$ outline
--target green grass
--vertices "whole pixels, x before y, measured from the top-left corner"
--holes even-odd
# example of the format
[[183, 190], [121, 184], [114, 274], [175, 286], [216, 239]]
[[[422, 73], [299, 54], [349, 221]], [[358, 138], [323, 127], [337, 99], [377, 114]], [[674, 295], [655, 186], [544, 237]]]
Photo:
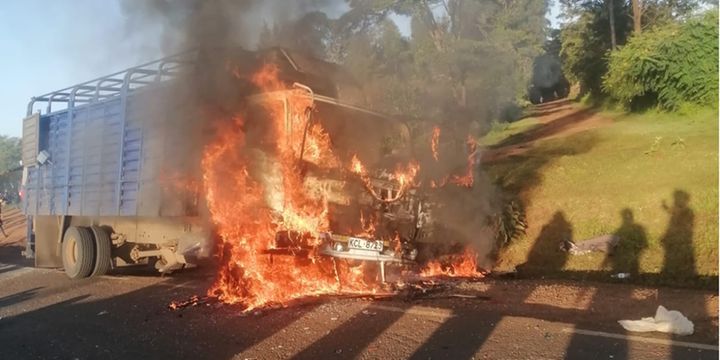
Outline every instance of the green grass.
[[[611, 125], [560, 138], [542, 140], [526, 154], [487, 166], [486, 170], [494, 181], [507, 191], [520, 195], [526, 207], [529, 229], [525, 235], [501, 251], [497, 267], [506, 270], [526, 262], [525, 271], [535, 275], [599, 273], [606, 279], [610, 272], [627, 271], [639, 266], [639, 275], [633, 275], [636, 281], [689, 286], [718, 286], [700, 278], [718, 274], [718, 110], [695, 110], [688, 113], [601, 114], [615, 119]], [[564, 233], [571, 233], [575, 242], [599, 235], [616, 233], [622, 223], [621, 212], [624, 208], [632, 211], [635, 223], [644, 227], [645, 239], [636, 232], [624, 236], [614, 256], [608, 258], [602, 253], [579, 256], [567, 256], [557, 249]], [[690, 195], [687, 209], [695, 216], [691, 225], [681, 218], [670, 226], [670, 214], [661, 204], [673, 205], [673, 195], [678, 189]], [[484, 140], [486, 144], [494, 144], [533, 125], [533, 119], [526, 119], [505, 129], [491, 132]], [[550, 222], [561, 211], [567, 223]], [[686, 217], [689, 212], [684, 210], [676, 213]]]

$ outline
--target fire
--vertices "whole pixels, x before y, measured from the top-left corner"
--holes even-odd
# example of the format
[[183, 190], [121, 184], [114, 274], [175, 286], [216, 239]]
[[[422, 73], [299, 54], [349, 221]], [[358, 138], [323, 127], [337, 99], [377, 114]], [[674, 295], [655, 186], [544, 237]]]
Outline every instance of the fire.
[[411, 162], [404, 166], [399, 166], [391, 177], [392, 180], [396, 180], [401, 186], [401, 191], [403, 191], [407, 188], [414, 185], [414, 181], [420, 169], [420, 165], [415, 162]]
[[[387, 203], [400, 200], [409, 189], [419, 186], [415, 181], [421, 166], [416, 162], [398, 164], [392, 174], [384, 173], [384, 179], [398, 183], [398, 189], [378, 194], [368, 169], [355, 155], [345, 169], [338, 157], [333, 151], [332, 139], [317, 119], [313, 118], [313, 102], [306, 90], [288, 88], [278, 77], [278, 68], [268, 64], [249, 78], [264, 93], [282, 94], [288, 101], [260, 100], [258, 104], [269, 119], [255, 119], [239, 113], [232, 116], [217, 115], [215, 138], [205, 147], [202, 161], [203, 177], [202, 185], [211, 219], [220, 238], [219, 253], [221, 267], [217, 278], [207, 294], [224, 302], [242, 304], [247, 310], [272, 303], [283, 304], [300, 297], [343, 292], [372, 293], [380, 289], [378, 284], [365, 282], [365, 273], [361, 267], [350, 267], [347, 263], [320, 256], [317, 251], [323, 235], [330, 230], [328, 190], [306, 191], [307, 163], [326, 169], [344, 170], [358, 176], [370, 194], [379, 201]], [[421, 275], [478, 276], [475, 254], [468, 251], [447, 267], [437, 262], [431, 262]], [[469, 138], [468, 172], [464, 175], [449, 177], [444, 180], [468, 187], [473, 184], [472, 169], [476, 160], [476, 143]], [[307, 249], [305, 258], [279, 254], [277, 234], [285, 234], [292, 239], [292, 247]], [[374, 237], [376, 217], [361, 215], [360, 222], [365, 236]], [[440, 129], [433, 130], [433, 155], [436, 160]], [[397, 247], [401, 238], [396, 234]], [[238, 77], [239, 71], [231, 71]]]
[[477, 253], [468, 246], [461, 255], [453, 257], [449, 263], [444, 264], [438, 260], [431, 260], [423, 269], [420, 275], [424, 277], [435, 277], [439, 276], [454, 277], [483, 277], [482, 273], [477, 270]]
[[374, 238], [376, 229], [375, 223], [375, 219], [371, 217], [366, 219], [364, 214], [361, 210], [360, 217], [360, 221], [363, 232], [356, 235], [358, 236], [370, 238]]
[[431, 147], [432, 155], [435, 160], [435, 161], [439, 161], [438, 147], [440, 134], [441, 132], [439, 127], [434, 125], [433, 129], [431, 141]]
[[[468, 135], [466, 141], [466, 145], [468, 153], [465, 170], [463, 174], [446, 175], [440, 179], [431, 179], [429, 183], [431, 188], [441, 188], [450, 183], [462, 187], [471, 188], [474, 183], [474, 167], [478, 160], [478, 154], [477, 143], [472, 136]], [[431, 140], [432, 157], [437, 161], [439, 160], [439, 149], [438, 151], [439, 138], [441, 131], [439, 127], [435, 126], [433, 129]]]
[[352, 159], [351, 160], [351, 171], [357, 174], [363, 176], [367, 176], [366, 171], [363, 165], [358, 158], [357, 155], [353, 155]]
[[473, 186], [474, 180], [473, 170], [477, 160], [478, 149], [477, 148], [477, 143], [474, 138], [468, 135], [466, 143], [468, 148], [469, 154], [467, 158], [467, 165], [466, 170], [464, 175], [454, 175], [450, 178], [450, 182], [459, 186], [470, 188]]
[[331, 150], [331, 141], [329, 135], [326, 133], [321, 125], [316, 123], [310, 126], [306, 134], [306, 140], [304, 146], [301, 145], [303, 152], [303, 159], [321, 167], [330, 168], [337, 168], [341, 162], [338, 159]]
[[[286, 303], [291, 299], [311, 295], [341, 292], [371, 292], [377, 290], [375, 285], [365, 283], [362, 272], [339, 263], [335, 267], [331, 260], [319, 257], [312, 250], [306, 261], [300, 261], [294, 256], [270, 255], [277, 233], [284, 230], [302, 234], [309, 248], [320, 243], [318, 233], [329, 230], [328, 207], [325, 197], [311, 197], [303, 190], [299, 159], [303, 136], [292, 136], [290, 132], [306, 128], [304, 160], [332, 165], [336, 158], [330, 147], [330, 139], [318, 122], [307, 128], [305, 109], [310, 105], [307, 97], [298, 91], [297, 95], [292, 97], [292, 115], [288, 125], [281, 103], [262, 103], [273, 126], [261, 127], [266, 133], [252, 135], [275, 140], [274, 148], [265, 149], [272, 170], [258, 171], [257, 149], [248, 143], [255, 139], [247, 137], [244, 130], [254, 120], [238, 115], [230, 119], [218, 119], [215, 139], [205, 149], [202, 163], [204, 191], [212, 220], [220, 237], [221, 268], [218, 277], [207, 294], [227, 303], [239, 303], [250, 309], [270, 303]], [[286, 90], [277, 77], [277, 68], [267, 65], [251, 78], [265, 92]], [[273, 208], [270, 204], [279, 204], [279, 209]]]
[[412, 186], [416, 186], [415, 179], [420, 169], [419, 163], [413, 161], [403, 166], [399, 164], [394, 173], [389, 176], [389, 179], [396, 181], [400, 184], [400, 188], [395, 194], [388, 197], [382, 197], [375, 189], [365, 167], [355, 154], [352, 156], [350, 167], [350, 171], [360, 176], [364, 186], [368, 191], [376, 200], [387, 203], [396, 201], [404, 196], [405, 192]]

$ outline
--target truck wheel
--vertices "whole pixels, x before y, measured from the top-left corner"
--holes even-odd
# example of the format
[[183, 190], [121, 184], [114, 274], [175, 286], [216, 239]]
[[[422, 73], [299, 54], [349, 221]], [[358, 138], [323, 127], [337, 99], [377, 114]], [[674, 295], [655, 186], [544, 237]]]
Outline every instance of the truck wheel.
[[111, 267], [111, 241], [108, 232], [104, 227], [98, 226], [91, 226], [91, 230], [94, 236], [95, 256], [94, 268], [90, 276], [97, 276], [106, 274]]
[[71, 226], [66, 231], [63, 237], [62, 252], [62, 257], [65, 273], [72, 279], [78, 279], [88, 277], [93, 272], [95, 253], [95, 246], [92, 233], [88, 228]]

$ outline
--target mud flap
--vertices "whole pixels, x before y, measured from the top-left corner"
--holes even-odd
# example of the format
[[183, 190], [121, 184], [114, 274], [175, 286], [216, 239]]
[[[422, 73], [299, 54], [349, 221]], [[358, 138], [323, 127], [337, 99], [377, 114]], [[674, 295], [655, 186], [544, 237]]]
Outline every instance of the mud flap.
[[62, 261], [60, 249], [60, 241], [64, 224], [63, 216], [34, 216], [35, 248], [35, 266], [45, 268], [57, 268], [62, 267]]

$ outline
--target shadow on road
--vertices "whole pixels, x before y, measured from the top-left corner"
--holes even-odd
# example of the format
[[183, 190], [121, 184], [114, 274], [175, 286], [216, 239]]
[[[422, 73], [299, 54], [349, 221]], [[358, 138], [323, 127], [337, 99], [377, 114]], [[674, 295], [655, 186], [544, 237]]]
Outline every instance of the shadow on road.
[[[211, 268], [203, 272], [193, 271], [175, 275], [166, 281], [125, 293], [115, 294], [109, 289], [108, 296], [91, 296], [82, 286], [104, 281], [103, 286], [112, 290], [114, 280], [103, 278], [61, 285], [80, 289], [68, 299], [62, 299], [64, 288], [47, 288], [38, 286], [0, 298], [0, 309], [25, 306], [40, 298], [59, 298], [58, 302], [25, 312], [18, 311], [0, 320], [0, 340], [3, 358], [200, 358], [229, 359], [274, 336], [318, 309], [324, 303], [319, 300], [300, 306], [269, 311], [261, 315], [240, 315], [241, 309], [233, 306], [199, 306], [171, 312], [167, 307], [169, 302], [205, 292], [212, 276]], [[365, 354], [380, 341], [394, 341], [384, 335], [406, 315], [402, 311], [418, 305], [431, 305], [450, 313], [424, 341], [408, 351], [410, 357], [418, 359], [437, 358], [466, 359], [480, 351], [506, 317], [527, 318], [557, 323], [568, 323], [577, 328], [622, 333], [616, 320], [651, 316], [659, 304], [680, 310], [696, 322], [696, 331], [704, 342], [717, 341], [717, 318], [710, 318], [704, 303], [697, 294], [689, 295], [681, 290], [661, 290], [655, 295], [637, 294], [635, 286], [626, 285], [574, 284], [553, 280], [536, 283], [517, 281], [500, 282], [492, 281], [483, 292], [491, 301], [470, 300], [462, 301], [391, 300], [392, 305], [401, 311], [378, 311], [374, 317], [358, 313], [326, 333], [313, 338], [309, 345], [293, 355], [297, 358], [354, 358]], [[689, 205], [690, 196], [680, 190], [675, 192], [673, 206], [665, 206], [670, 217], [663, 243], [666, 248], [666, 272], [676, 263], [695, 263], [687, 257], [692, 251], [693, 212]], [[565, 266], [568, 254], [557, 250], [561, 240], [573, 240], [573, 227], [565, 215], [559, 210], [543, 228], [536, 240], [527, 262], [528, 267], [541, 266], [559, 271]], [[634, 221], [632, 210], [624, 209], [621, 213], [623, 223], [615, 233], [621, 238], [619, 248], [624, 251], [606, 259], [613, 272], [632, 272], [638, 269], [638, 259], [647, 244], [644, 228]], [[629, 345], [626, 340], [600, 339], [574, 334], [564, 354], [568, 359], [605, 358], [611, 355], [616, 359], [627, 358]], [[537, 302], [533, 294], [542, 288], [569, 288], [574, 286], [596, 289], [585, 307], [569, 307], [558, 304]], [[19, 247], [0, 247], [0, 261], [19, 258]], [[687, 348], [672, 347], [673, 359], [688, 358]], [[128, 273], [146, 280], [154, 274], [143, 269], [133, 269]], [[555, 251], [558, 256], [549, 260], [540, 255]], [[717, 357], [717, 352], [709, 352], [697, 357], [706, 358]], [[560, 294], [560, 300], [577, 294]], [[14, 270], [24, 265], [9, 265]]]
[[[277, 332], [315, 308], [319, 304], [314, 304], [279, 310], [263, 316], [238, 316], [241, 310], [232, 306], [215, 307], [201, 306], [190, 308], [185, 311], [170, 311], [167, 307], [170, 301], [186, 298], [192, 294], [202, 293], [208, 282], [197, 274], [188, 274], [165, 282], [120, 295], [93, 301], [89, 294], [78, 296], [35, 310], [2, 319], [0, 330], [0, 341], [3, 345], [2, 357], [8, 359], [33, 358], [137, 358], [228, 359]], [[0, 308], [24, 300], [37, 292], [37, 288], [0, 299]], [[188, 286], [187, 281], [192, 281], [194, 285]]]
[[31, 298], [36, 294], [38, 290], [42, 289], [42, 287], [36, 287], [31, 289], [25, 290], [8, 296], [0, 297], [0, 308], [11, 306], [15, 304], [20, 303], [26, 301]]
[[[416, 299], [409, 301], [398, 299], [371, 302], [360, 300], [349, 303], [373, 309], [372, 304], [393, 306], [397, 311], [376, 310], [370, 315], [360, 312], [335, 326], [327, 326], [327, 333], [317, 332], [317, 325], [329, 322], [331, 314], [319, 307], [328, 302], [322, 299], [310, 299], [301, 306], [265, 311], [259, 315], [241, 315], [241, 309], [234, 306], [195, 306], [172, 312], [166, 307], [169, 302], [202, 293], [208, 285], [207, 273], [188, 273], [166, 281], [123, 294], [100, 299], [90, 295], [84, 285], [92, 285], [94, 281], [104, 281], [104, 288], [125, 280], [97, 279], [76, 286], [79, 293], [66, 300], [0, 320], [0, 341], [3, 345], [3, 358], [170, 358], [185, 359], [198, 358], [229, 359], [250, 349], [273, 336], [272, 345], [289, 349], [294, 337], [308, 336], [309, 344], [290, 353], [295, 358], [354, 358], [362, 356], [382, 357], [382, 353], [372, 353], [380, 344], [396, 341], [397, 337], [393, 332], [406, 331], [392, 326], [402, 319], [408, 324], [407, 310], [418, 305], [446, 310], [451, 315], [439, 320], [437, 327], [423, 342], [403, 351], [416, 359], [439, 358], [466, 359], [482, 349], [506, 317], [538, 319], [556, 323], [570, 323], [579, 328], [618, 332], [615, 320], [649, 315], [654, 311], [655, 301], [649, 301], [639, 311], [637, 306], [617, 306], [627, 303], [632, 287], [621, 289], [617, 295], [607, 294], [595, 299], [589, 309], [538, 302], [532, 294], [542, 287], [573, 287], [572, 283], [550, 280], [534, 284], [521, 281], [489, 281], [480, 292], [487, 297], [459, 301], [451, 299]], [[623, 353], [614, 340], [600, 339], [589, 340], [583, 335], [577, 335], [566, 353], [580, 356], [591, 350], [603, 355], [617, 355]], [[1, 309], [25, 301], [46, 289], [36, 288], [3, 298], [0, 302]], [[299, 334], [295, 331], [312, 325], [317, 335]], [[708, 332], [711, 323], [696, 323], [698, 331]], [[668, 304], [678, 304], [679, 293], [668, 299]], [[303, 322], [294, 326], [285, 335], [285, 330], [298, 321]], [[343, 311], [344, 305], [332, 311]], [[43, 341], [38, 341], [38, 334], [42, 334]], [[595, 284], [584, 284], [590, 289]]]

